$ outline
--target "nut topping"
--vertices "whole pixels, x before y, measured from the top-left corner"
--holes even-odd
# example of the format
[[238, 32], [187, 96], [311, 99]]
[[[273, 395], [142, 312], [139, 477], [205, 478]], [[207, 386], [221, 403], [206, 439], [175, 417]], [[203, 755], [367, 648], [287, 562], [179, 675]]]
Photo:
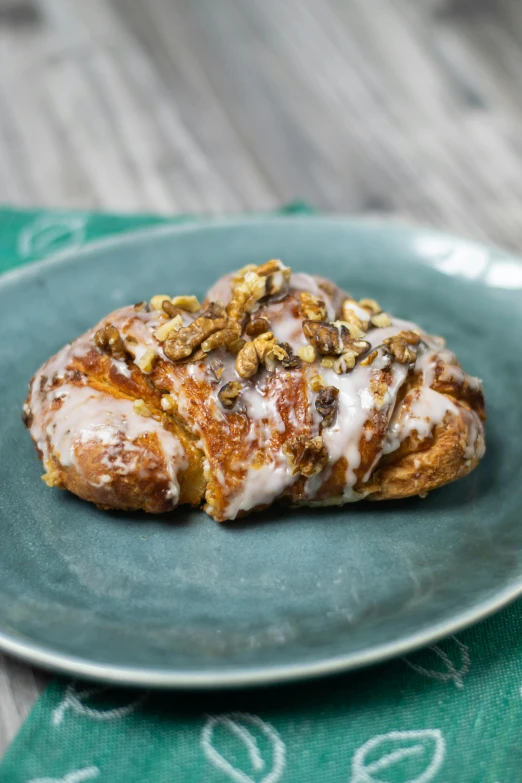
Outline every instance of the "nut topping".
[[409, 345], [418, 345], [421, 339], [420, 335], [416, 332], [408, 330], [404, 330], [399, 333], [399, 337], [403, 338]]
[[305, 320], [303, 323], [303, 331], [307, 339], [316, 349], [319, 353], [324, 355], [335, 354], [342, 354], [348, 351], [352, 351], [357, 356], [367, 351], [371, 347], [369, 342], [362, 340], [353, 340], [347, 328], [342, 324], [334, 324]]
[[237, 355], [235, 366], [238, 373], [242, 378], [250, 378], [257, 372], [259, 365], [259, 360], [256, 348], [253, 342], [246, 342]]
[[283, 446], [283, 451], [287, 459], [293, 475], [300, 473], [306, 477], [310, 477], [317, 474], [323, 470], [328, 461], [328, 453], [321, 436], [317, 436], [309, 440], [304, 434], [287, 441]]
[[206, 353], [221, 347], [225, 347], [239, 339], [240, 333], [240, 325], [232, 323], [231, 325], [219, 331], [212, 334], [205, 340], [201, 343], [201, 349]]
[[149, 312], [150, 308], [149, 303], [145, 301], [141, 301], [134, 304], [133, 309], [136, 311], [140, 311]]
[[156, 295], [151, 298], [150, 303], [150, 307], [154, 310], [162, 310], [163, 302], [166, 301], [171, 301], [170, 296], [166, 295]]
[[175, 307], [169, 299], [164, 299], [162, 303], [162, 308], [163, 312], [171, 318], [173, 318], [177, 315], [181, 315], [181, 308]]
[[152, 349], [147, 349], [141, 357], [136, 363], [140, 370], [145, 373], [149, 373], [152, 371], [157, 355]]
[[361, 366], [370, 366], [378, 355], [378, 350], [374, 350], [364, 358], [360, 363]]
[[316, 350], [312, 345], [302, 346], [302, 347], [298, 348], [297, 355], [304, 361], [308, 363], [313, 363], [317, 357]]
[[223, 307], [215, 303], [211, 303], [207, 310], [189, 325], [169, 334], [164, 346], [164, 351], [167, 358], [173, 361], [178, 361], [187, 357], [207, 339], [212, 334], [225, 328], [227, 323]]
[[244, 339], [239, 338], [230, 343], [227, 344], [227, 351], [235, 355], [237, 355], [246, 343]]
[[315, 403], [316, 409], [323, 419], [322, 423], [323, 427], [330, 427], [335, 421], [338, 408], [339, 389], [333, 386], [327, 386], [322, 388], [317, 397]]
[[317, 393], [327, 386], [327, 384], [323, 377], [319, 374], [314, 374], [309, 380], [309, 385], [312, 390]]
[[146, 404], [143, 399], [137, 399], [134, 403], [133, 408], [134, 412], [144, 417], [149, 417], [153, 415], [151, 411]]
[[344, 374], [350, 372], [354, 368], [356, 361], [356, 354], [352, 351], [348, 351], [335, 360], [333, 367], [334, 371], [338, 374]]
[[316, 296], [307, 292], [301, 292], [299, 295], [300, 302], [299, 309], [300, 314], [306, 319], [319, 322], [323, 322], [327, 320], [328, 316], [327, 309], [324, 301], [321, 300]]
[[382, 309], [378, 302], [373, 299], [362, 299], [359, 301], [359, 305], [369, 312], [375, 315], [381, 313]]
[[[287, 356], [280, 359], [283, 368], [288, 369], [298, 369], [302, 366], [301, 357], [294, 355], [292, 346], [288, 343], [284, 342], [279, 344], [278, 348], [282, 350]], [[276, 354], [276, 358], [280, 358]]]
[[96, 331], [94, 335], [94, 341], [97, 347], [102, 351], [110, 355], [118, 360], [124, 360], [127, 355], [124, 343], [117, 328], [112, 325], [108, 325]]
[[363, 320], [355, 313], [352, 306], [357, 304], [353, 300], [347, 299], [343, 302], [342, 309], [343, 320], [348, 323], [352, 324], [357, 327], [364, 332], [368, 327], [368, 320]]
[[192, 313], [198, 312], [202, 308], [196, 296], [190, 295], [181, 296], [173, 297], [171, 301], [173, 306], [185, 311]]
[[413, 363], [416, 359], [416, 353], [413, 349], [401, 335], [399, 335], [384, 339], [382, 343], [386, 346], [387, 352], [391, 354], [398, 362], [404, 364]]
[[385, 402], [388, 389], [387, 384], [383, 381], [373, 377], [370, 381], [369, 387], [370, 391], [374, 397], [377, 409], [379, 410], [383, 406]]
[[232, 381], [223, 386], [218, 393], [218, 397], [223, 407], [228, 410], [233, 409], [237, 401], [237, 399], [241, 390], [241, 383], [236, 381]]
[[181, 315], [178, 314], [155, 330], [154, 334], [156, 338], [159, 342], [164, 342], [172, 331], [178, 331], [182, 327], [183, 323]]
[[250, 321], [247, 325], [245, 330], [247, 335], [251, 337], [258, 336], [270, 330], [270, 323], [266, 317], [259, 317]]
[[388, 327], [392, 325], [391, 319], [387, 313], [382, 312], [375, 315], [372, 315], [370, 319], [372, 326], [379, 328], [383, 328]]

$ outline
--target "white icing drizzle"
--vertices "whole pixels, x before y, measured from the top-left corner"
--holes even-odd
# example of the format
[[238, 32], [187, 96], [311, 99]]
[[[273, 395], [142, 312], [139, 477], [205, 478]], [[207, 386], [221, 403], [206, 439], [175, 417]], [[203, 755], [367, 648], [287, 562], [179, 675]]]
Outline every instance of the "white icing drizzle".
[[[390, 453], [415, 431], [420, 440], [430, 436], [434, 427], [442, 423], [447, 413], [467, 415], [468, 435], [465, 459], [475, 459], [483, 454], [482, 425], [478, 416], [432, 389], [437, 363], [445, 363], [442, 379], [468, 383], [471, 389], [480, 388], [480, 380], [468, 377], [456, 364], [455, 356], [437, 340], [419, 331], [427, 347], [420, 347], [414, 369], [422, 378], [422, 387], [411, 393], [400, 406], [396, 406], [397, 395], [408, 374], [408, 366], [393, 361], [390, 381], [384, 400], [377, 404], [369, 385], [385, 362], [381, 355], [367, 368], [358, 363], [352, 371], [341, 375], [319, 365], [319, 357], [306, 374], [320, 372], [326, 383], [339, 389], [338, 412], [334, 425], [320, 430], [322, 420], [315, 408], [316, 394], [307, 386], [310, 437], [321, 434], [329, 456], [328, 467], [305, 482], [306, 503], [343, 503], [361, 499], [366, 493], [354, 490], [361, 461], [360, 445], [367, 421], [378, 411], [388, 424], [386, 436], [362, 482], [368, 482], [383, 453]], [[240, 378], [235, 369], [235, 356], [219, 348], [198, 364], [186, 364], [184, 372], [167, 364], [165, 371], [181, 417], [188, 421], [204, 454], [206, 479], [213, 477], [226, 489], [228, 479], [207, 445], [203, 418], [194, 420], [193, 401], [184, 385], [189, 380], [202, 385], [206, 411], [223, 429], [224, 440], [230, 428], [228, 416], [218, 399], [219, 388], [230, 381], [241, 381], [242, 389], [233, 413], [246, 413], [247, 431], [242, 438], [250, 458], [262, 451], [266, 461], [259, 469], [239, 461], [228, 468], [242, 477], [238, 490], [229, 498], [224, 514], [229, 520], [260, 505], [269, 505], [300, 478], [292, 473], [279, 445], [282, 437], [293, 437], [304, 431], [294, 408], [285, 407], [289, 431], [281, 412], [282, 398], [272, 376], [263, 368], [250, 381]], [[107, 447], [106, 467], [122, 473], [139, 470], [143, 447], [134, 442], [139, 435], [155, 433], [161, 445], [173, 503], [179, 498], [178, 471], [187, 467], [186, 456], [178, 439], [152, 418], [141, 417], [133, 411], [131, 400], [120, 400], [87, 387], [63, 383], [55, 393], [64, 399], [60, 410], [50, 411], [49, 390], [39, 395], [40, 378], [43, 374], [63, 378], [73, 356], [79, 357], [92, 350], [94, 329], [53, 357], [36, 376], [30, 404], [34, 418], [31, 433], [46, 460], [50, 444], [64, 466], [75, 465], [75, 445], [95, 440]], [[162, 313], [120, 309], [102, 321], [116, 325], [136, 363], [149, 348], [165, 359], [162, 346], [153, 335], [157, 327], [166, 320]], [[290, 343], [294, 351], [308, 344], [302, 329], [302, 320], [286, 300], [262, 308], [278, 341]], [[298, 298], [299, 291], [307, 291], [321, 298], [326, 304], [329, 320], [335, 320], [345, 296], [337, 287], [330, 296], [319, 284], [322, 280], [305, 274], [292, 274], [290, 292]], [[348, 461], [343, 494], [326, 500], [317, 498], [333, 467], [343, 456]], [[394, 318], [390, 327], [369, 329], [364, 338], [375, 348], [402, 330], [419, 330], [414, 323]], [[208, 300], [230, 301], [230, 276], [226, 276], [209, 291]], [[112, 359], [113, 369], [128, 378], [132, 371], [126, 363]], [[349, 303], [356, 314], [366, 321], [369, 314], [356, 303]], [[99, 487], [110, 485], [110, 474], [102, 473], [95, 484]], [[184, 326], [197, 316], [183, 314]], [[279, 364], [275, 373], [287, 373]], [[217, 383], [216, 368], [223, 370]], [[287, 383], [282, 377], [280, 389]]]

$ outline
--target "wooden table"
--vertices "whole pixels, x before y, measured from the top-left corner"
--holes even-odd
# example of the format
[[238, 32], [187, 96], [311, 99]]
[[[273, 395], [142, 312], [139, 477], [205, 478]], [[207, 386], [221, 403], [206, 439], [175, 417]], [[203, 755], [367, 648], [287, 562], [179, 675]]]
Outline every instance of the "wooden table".
[[[421, 222], [514, 247], [522, 248], [522, 97], [522, 2], [518, 0], [0, 0], [0, 202], [19, 205], [172, 213], [185, 211], [226, 212], [270, 208], [299, 197], [322, 209], [346, 213], [369, 212]], [[46, 679], [42, 673], [0, 656], [0, 754], [15, 734]]]

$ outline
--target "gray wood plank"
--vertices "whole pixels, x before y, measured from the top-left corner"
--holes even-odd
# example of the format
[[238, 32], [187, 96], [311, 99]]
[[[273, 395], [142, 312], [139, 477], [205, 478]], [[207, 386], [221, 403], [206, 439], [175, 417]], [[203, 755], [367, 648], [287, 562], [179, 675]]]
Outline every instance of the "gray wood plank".
[[[373, 212], [434, 225], [521, 249], [522, 245], [522, 143], [519, 132], [522, 110], [518, 86], [522, 65], [522, 3], [515, 0], [219, 0], [0, 0], [0, 203], [169, 213], [183, 211], [216, 212], [271, 208], [285, 200], [304, 197], [319, 208], [343, 212]], [[0, 657], [0, 754], [14, 735], [46, 678], [22, 664]]]

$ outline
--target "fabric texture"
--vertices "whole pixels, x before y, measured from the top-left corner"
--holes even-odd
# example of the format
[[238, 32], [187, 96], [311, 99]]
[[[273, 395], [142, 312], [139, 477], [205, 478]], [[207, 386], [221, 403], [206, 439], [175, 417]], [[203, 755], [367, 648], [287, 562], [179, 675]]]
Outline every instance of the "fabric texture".
[[[353, 783], [522, 783], [522, 603], [518, 603], [479, 625], [406, 658], [358, 672], [302, 684], [215, 694], [171, 692], [140, 692], [57, 679], [45, 691], [0, 764], [0, 783], [81, 783], [94, 780], [104, 783]], [[170, 221], [166, 218], [150, 216], [114, 216], [83, 213], [1, 210], [0, 215], [0, 272], [108, 236]], [[306, 211], [306, 204], [287, 207], [286, 212]], [[198, 220], [187, 216], [173, 220]]]

